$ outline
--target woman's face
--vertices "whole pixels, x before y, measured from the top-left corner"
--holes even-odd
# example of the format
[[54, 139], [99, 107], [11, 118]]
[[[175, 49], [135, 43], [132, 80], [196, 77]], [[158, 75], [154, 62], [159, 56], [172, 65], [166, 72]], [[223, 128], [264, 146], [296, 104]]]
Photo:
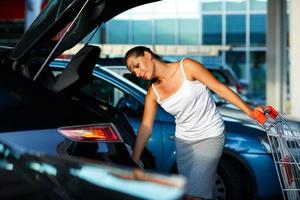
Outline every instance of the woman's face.
[[135, 57], [135, 55], [130, 56], [127, 60], [127, 66], [130, 72], [134, 75], [142, 79], [146, 80], [150, 80], [153, 78], [154, 72], [154, 62], [153, 62], [151, 53], [150, 53], [146, 51], [144, 52], [144, 56], [141, 56]]

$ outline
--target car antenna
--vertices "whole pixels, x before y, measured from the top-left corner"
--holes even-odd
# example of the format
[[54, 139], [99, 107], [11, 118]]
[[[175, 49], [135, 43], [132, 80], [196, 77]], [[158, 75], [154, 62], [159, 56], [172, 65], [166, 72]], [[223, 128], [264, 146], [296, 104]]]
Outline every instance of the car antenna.
[[55, 51], [59, 45], [71, 28], [83, 10], [89, 1], [90, 0], [86, 0], [86, 1], [75, 17], [71, 23], [70, 26], [68, 26], [67, 30], [64, 32], [62, 36], [54, 47], [45, 61], [34, 77], [33, 80], [33, 81], [37, 81], [36, 80], [44, 68]]

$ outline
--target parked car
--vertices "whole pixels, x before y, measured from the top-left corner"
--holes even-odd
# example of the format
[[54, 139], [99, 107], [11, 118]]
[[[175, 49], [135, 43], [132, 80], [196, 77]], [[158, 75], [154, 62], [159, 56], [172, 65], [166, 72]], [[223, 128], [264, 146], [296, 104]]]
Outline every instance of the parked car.
[[[277, 178], [275, 167], [271, 155], [266, 133], [255, 124], [247, 119], [241, 120], [232, 116], [237, 111], [223, 100], [214, 95], [217, 106], [221, 109], [221, 113], [225, 121], [226, 131], [226, 140], [224, 152], [221, 158], [218, 169], [218, 175], [215, 182], [215, 194], [218, 199], [253, 199], [280, 198], [281, 192]], [[136, 133], [141, 122], [146, 91], [132, 82], [114, 72], [106, 67], [102, 67], [97, 65], [94, 70], [94, 82], [82, 88], [82, 91], [91, 96], [107, 103], [115, 107], [126, 114]], [[147, 145], [147, 149], [154, 155], [158, 171], [166, 173], [176, 173], [176, 164], [175, 160], [176, 154], [174, 141], [175, 125], [174, 118], [160, 107], [158, 107], [152, 134]], [[68, 61], [64, 60], [57, 60], [51, 63], [51, 67], [57, 74], [64, 69]]]
[[234, 91], [241, 95], [246, 95], [246, 90], [245, 85], [242, 85], [235, 73], [230, 67], [226, 67], [218, 65], [204, 64], [217, 79], [221, 82], [228, 86]]
[[54, 200], [67, 199], [71, 200], [80, 199], [91, 199], [130, 200], [143, 199], [156, 200], [159, 193], [160, 199], [171, 200], [182, 199], [184, 191], [185, 181], [183, 177], [173, 175], [169, 176], [159, 174], [151, 172], [151, 173], [140, 170], [136, 168], [127, 168], [108, 165], [103, 163], [97, 164], [87, 163], [81, 160], [76, 160], [63, 157], [58, 158], [45, 155], [18, 151], [5, 144], [0, 143], [0, 173], [1, 177], [0, 182], [0, 199], [15, 200], [22, 199], [41, 200], [45, 199], [50, 200]]

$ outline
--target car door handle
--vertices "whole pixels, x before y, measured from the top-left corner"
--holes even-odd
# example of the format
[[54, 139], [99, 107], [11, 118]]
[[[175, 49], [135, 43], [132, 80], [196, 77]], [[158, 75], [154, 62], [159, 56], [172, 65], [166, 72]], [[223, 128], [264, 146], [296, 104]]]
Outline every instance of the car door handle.
[[175, 140], [175, 135], [170, 135], [169, 138], [171, 140]]

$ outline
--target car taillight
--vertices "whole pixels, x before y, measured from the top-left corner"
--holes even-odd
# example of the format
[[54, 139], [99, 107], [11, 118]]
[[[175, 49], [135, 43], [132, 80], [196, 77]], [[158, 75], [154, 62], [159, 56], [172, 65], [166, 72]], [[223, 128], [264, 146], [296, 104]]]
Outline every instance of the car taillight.
[[243, 90], [243, 88], [241, 84], [237, 84], [236, 87], [238, 93], [241, 94], [242, 94]]
[[64, 136], [70, 139], [75, 141], [88, 142], [102, 141], [111, 142], [122, 142], [123, 140], [118, 131], [112, 123], [105, 123], [103, 124], [98, 124], [86, 125], [74, 126], [64, 127], [58, 128], [58, 132]]

